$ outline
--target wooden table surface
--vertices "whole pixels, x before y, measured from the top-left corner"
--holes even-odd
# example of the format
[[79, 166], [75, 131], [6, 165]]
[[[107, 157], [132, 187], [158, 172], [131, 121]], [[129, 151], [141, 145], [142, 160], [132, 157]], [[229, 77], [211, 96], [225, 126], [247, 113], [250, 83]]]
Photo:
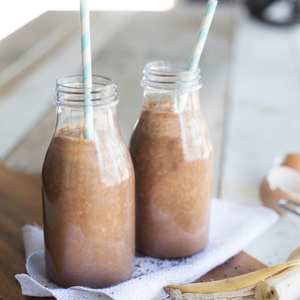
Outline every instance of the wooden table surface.
[[[220, 2], [218, 7], [200, 63], [203, 85], [201, 92], [201, 107], [213, 140], [214, 152], [214, 168], [213, 195], [247, 205], [260, 204], [257, 193], [259, 182], [270, 167], [274, 158], [287, 152], [299, 152], [299, 141], [295, 138], [300, 130], [300, 123], [296, 113], [300, 110], [300, 90], [298, 80], [300, 76], [300, 60], [296, 54], [300, 51], [300, 26], [282, 29], [270, 27], [253, 20], [237, 5]], [[56, 79], [63, 76], [79, 74], [81, 68], [79, 23], [77, 12], [47, 12], [0, 42], [0, 157], [9, 168], [0, 167], [0, 299], [22, 299], [19, 286], [14, 277], [15, 273], [25, 272], [24, 266], [25, 258], [20, 228], [27, 223], [41, 224], [41, 201], [39, 177], [20, 173], [40, 173], [45, 153], [52, 135], [55, 113], [51, 100]], [[139, 84], [144, 66], [148, 61], [161, 60], [188, 61], [205, 7], [201, 4], [181, 6], [167, 12], [91, 12], [91, 26], [93, 73], [110, 77], [117, 81], [120, 100], [118, 107], [118, 120], [124, 139], [128, 143], [133, 126], [139, 115], [142, 102], [142, 89]], [[300, 245], [300, 219], [287, 214], [276, 226], [248, 246], [246, 251], [269, 266], [284, 261], [290, 252]], [[232, 272], [225, 265], [207, 277], [221, 278], [222, 272]], [[232, 266], [239, 260], [249, 259], [243, 252], [228, 265]], [[253, 260], [253, 267], [261, 268], [265, 265]]]

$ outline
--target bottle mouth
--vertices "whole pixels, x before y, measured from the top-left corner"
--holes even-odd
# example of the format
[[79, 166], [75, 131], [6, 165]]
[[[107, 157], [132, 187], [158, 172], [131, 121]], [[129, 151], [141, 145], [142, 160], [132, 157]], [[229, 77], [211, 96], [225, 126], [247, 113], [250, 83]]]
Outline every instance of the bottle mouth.
[[[74, 75], [60, 78], [56, 82], [56, 86], [55, 88], [56, 94], [53, 98], [54, 105], [59, 106], [73, 106], [77, 107], [92, 106], [100, 106], [109, 107], [118, 104], [119, 100], [117, 96], [117, 85], [114, 80], [107, 77], [96, 75], [92, 76], [92, 88], [85, 88], [83, 85], [82, 75]], [[84, 100], [88, 94], [88, 101]]]
[[141, 86], [144, 88], [156, 89], [160, 89], [172, 91], [192, 91], [200, 89], [202, 86], [202, 82], [200, 82], [200, 69], [197, 67], [196, 69], [188, 70], [188, 63], [182, 62], [160, 61], [153, 61], [145, 65], [143, 72], [144, 75], [141, 81]]

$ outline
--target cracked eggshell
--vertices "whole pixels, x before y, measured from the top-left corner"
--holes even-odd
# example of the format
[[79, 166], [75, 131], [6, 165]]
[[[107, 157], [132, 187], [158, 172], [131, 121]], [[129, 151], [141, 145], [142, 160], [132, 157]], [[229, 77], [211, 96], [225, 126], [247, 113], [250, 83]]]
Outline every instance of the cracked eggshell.
[[300, 154], [288, 154], [283, 161], [282, 165], [289, 167], [296, 170], [300, 173]]
[[286, 199], [295, 201], [300, 203], [300, 172], [292, 168], [285, 165], [281, 165], [272, 168], [267, 174], [260, 188], [260, 195], [261, 199], [265, 206], [269, 207], [273, 209], [280, 214], [284, 214], [286, 212], [277, 206], [277, 202], [281, 199]]

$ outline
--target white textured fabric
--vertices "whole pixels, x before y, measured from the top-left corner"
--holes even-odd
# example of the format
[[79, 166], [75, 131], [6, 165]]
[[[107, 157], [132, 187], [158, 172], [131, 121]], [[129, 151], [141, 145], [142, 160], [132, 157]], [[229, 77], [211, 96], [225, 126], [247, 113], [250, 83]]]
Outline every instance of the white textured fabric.
[[99, 289], [92, 289], [81, 287], [74, 287], [66, 289], [60, 287], [48, 280], [45, 269], [44, 254], [44, 242], [42, 229], [37, 226], [26, 225], [23, 229], [23, 234], [27, 259], [26, 268], [29, 275], [25, 274], [19, 274], [15, 276], [21, 284], [23, 294], [30, 296], [53, 296], [60, 300], [78, 299], [93, 300], [158, 300], [165, 299], [166, 296], [163, 290], [163, 286], [174, 283], [186, 283], [194, 281], [218, 265], [222, 264], [231, 257], [239, 252], [248, 244], [277, 221], [279, 217], [274, 211], [265, 207], [246, 207], [238, 205], [222, 200], [216, 199], [212, 199], [209, 243], [205, 250], [193, 256], [183, 259], [156, 259], [149, 257], [145, 257], [137, 256], [135, 260], [136, 267], [133, 275], [130, 280], [109, 288]]

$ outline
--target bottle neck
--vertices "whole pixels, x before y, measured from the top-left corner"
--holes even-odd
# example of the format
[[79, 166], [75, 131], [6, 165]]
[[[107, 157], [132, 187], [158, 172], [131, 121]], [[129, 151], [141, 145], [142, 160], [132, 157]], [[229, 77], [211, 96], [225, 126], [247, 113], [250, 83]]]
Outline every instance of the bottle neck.
[[[56, 91], [56, 96], [52, 99], [57, 108], [56, 111], [56, 118], [54, 134], [69, 136], [75, 138], [84, 138], [85, 118], [85, 114], [86, 106], [90, 107], [92, 111], [91, 117], [93, 126], [94, 138], [107, 137], [115, 131], [119, 131], [117, 120], [116, 106], [119, 101], [116, 90], [116, 85], [114, 81], [108, 78], [99, 76], [93, 76], [93, 86], [89, 90], [83, 87], [81, 76], [70, 76], [57, 80]], [[85, 101], [87, 93], [89, 101]]]
[[144, 76], [141, 82], [141, 86], [144, 87], [144, 99], [143, 108], [146, 109], [158, 110], [177, 113], [199, 109], [199, 91], [202, 85], [200, 81], [200, 69], [187, 70], [189, 64], [183, 63], [176, 63], [165, 61], [154, 61], [156, 62], [151, 62], [146, 65], [143, 72]]
[[158, 61], [147, 63], [143, 71], [144, 75], [141, 81], [141, 85], [144, 89], [148, 89], [157, 90], [161, 92], [165, 91], [169, 93], [171, 92], [176, 93], [187, 93], [201, 89], [202, 84], [200, 81], [200, 69], [198, 68], [192, 70], [188, 70], [188, 64], [180, 62]]
[[103, 76], [92, 75], [92, 87], [84, 87], [81, 75], [75, 75], [61, 78], [57, 80], [55, 89], [56, 95], [53, 99], [54, 105], [62, 107], [71, 107], [75, 109], [83, 108], [87, 106], [98, 107], [106, 108], [118, 104], [119, 100], [117, 96], [117, 85], [113, 80]]

